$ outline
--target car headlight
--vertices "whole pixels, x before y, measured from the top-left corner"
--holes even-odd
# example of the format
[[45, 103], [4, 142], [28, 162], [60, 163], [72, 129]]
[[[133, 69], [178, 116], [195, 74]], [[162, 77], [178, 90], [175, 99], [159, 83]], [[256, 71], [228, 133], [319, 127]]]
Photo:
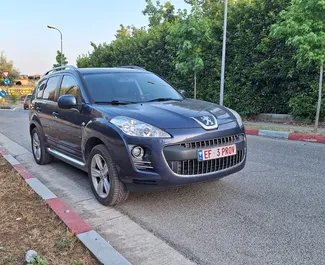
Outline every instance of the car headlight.
[[111, 119], [111, 123], [112, 123], [119, 128], [126, 134], [130, 136], [143, 137], [164, 138], [168, 138], [172, 137], [169, 134], [158, 128], [149, 124], [145, 123], [135, 119], [123, 116], [118, 116]]
[[240, 127], [244, 126], [243, 125], [243, 122], [241, 116], [235, 111], [229, 108], [227, 108], [235, 117]]

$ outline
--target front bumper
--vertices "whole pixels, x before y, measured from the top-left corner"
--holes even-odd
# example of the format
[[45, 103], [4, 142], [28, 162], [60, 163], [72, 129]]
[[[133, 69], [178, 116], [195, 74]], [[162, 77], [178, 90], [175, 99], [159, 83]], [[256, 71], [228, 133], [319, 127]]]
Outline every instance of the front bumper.
[[[128, 157], [120, 158], [117, 162], [121, 179], [127, 186], [130, 191], [142, 191], [159, 189], [172, 186], [180, 186], [222, 178], [239, 171], [244, 168], [246, 161], [247, 147], [244, 129], [239, 127], [236, 122], [231, 122], [226, 124], [221, 125], [217, 130], [209, 131], [200, 128], [186, 129], [179, 129], [167, 130], [174, 137], [169, 139], [145, 139], [130, 137], [125, 137], [124, 141], [128, 151]], [[230, 145], [236, 144], [237, 154], [233, 156], [200, 162], [197, 158], [197, 152], [201, 149]], [[132, 146], [142, 146], [146, 151], [146, 155], [143, 161], [134, 161], [130, 152]]]

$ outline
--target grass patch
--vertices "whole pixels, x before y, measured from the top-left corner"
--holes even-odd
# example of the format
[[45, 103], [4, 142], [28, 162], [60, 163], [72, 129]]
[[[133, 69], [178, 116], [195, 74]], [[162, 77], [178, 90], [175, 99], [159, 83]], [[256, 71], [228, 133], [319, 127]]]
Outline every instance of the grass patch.
[[72, 243], [73, 243], [74, 239], [72, 238], [67, 237], [65, 238], [64, 238], [55, 243], [55, 247], [59, 249], [60, 250], [66, 250], [70, 248]]
[[25, 259], [26, 252], [29, 250], [35, 250], [39, 255], [38, 263], [29, 263], [35, 265], [51, 264], [56, 265], [68, 265], [73, 264], [94, 265], [98, 263], [91, 255], [87, 249], [68, 231], [66, 227], [52, 211], [27, 184], [0, 155], [0, 251], [0, 265], [26, 264]]
[[46, 258], [42, 256], [36, 256], [34, 260], [31, 262], [27, 263], [27, 265], [48, 265], [48, 262]]
[[84, 265], [84, 263], [80, 261], [75, 261], [70, 265]]
[[15, 257], [9, 256], [5, 258], [4, 258], [2, 262], [4, 263], [2, 264], [11, 264], [17, 261], [17, 258]]
[[282, 128], [273, 127], [261, 126], [257, 126], [245, 125], [245, 128], [248, 129], [264, 130], [279, 131], [288, 131], [293, 132], [293, 130]]

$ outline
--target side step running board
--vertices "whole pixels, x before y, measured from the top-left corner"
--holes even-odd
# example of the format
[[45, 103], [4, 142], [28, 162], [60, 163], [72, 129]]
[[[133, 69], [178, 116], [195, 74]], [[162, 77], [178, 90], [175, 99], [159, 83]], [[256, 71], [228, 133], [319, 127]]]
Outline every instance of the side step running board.
[[52, 155], [58, 158], [74, 164], [80, 167], [85, 167], [86, 165], [86, 164], [80, 161], [70, 157], [57, 151], [50, 149], [52, 148], [47, 148], [47, 152]]

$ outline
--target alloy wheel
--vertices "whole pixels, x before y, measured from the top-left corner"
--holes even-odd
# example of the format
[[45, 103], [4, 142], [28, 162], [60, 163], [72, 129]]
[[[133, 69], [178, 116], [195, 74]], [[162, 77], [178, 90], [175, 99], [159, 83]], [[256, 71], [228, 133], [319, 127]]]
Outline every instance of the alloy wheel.
[[36, 159], [39, 160], [41, 159], [41, 155], [42, 155], [40, 140], [38, 134], [35, 132], [33, 135], [33, 152], [35, 156]]
[[91, 162], [91, 172], [90, 172], [92, 179], [93, 186], [97, 193], [101, 198], [106, 198], [109, 194], [110, 188], [110, 184], [108, 174], [108, 167], [106, 162], [104, 158], [99, 154], [95, 154], [92, 159]]

